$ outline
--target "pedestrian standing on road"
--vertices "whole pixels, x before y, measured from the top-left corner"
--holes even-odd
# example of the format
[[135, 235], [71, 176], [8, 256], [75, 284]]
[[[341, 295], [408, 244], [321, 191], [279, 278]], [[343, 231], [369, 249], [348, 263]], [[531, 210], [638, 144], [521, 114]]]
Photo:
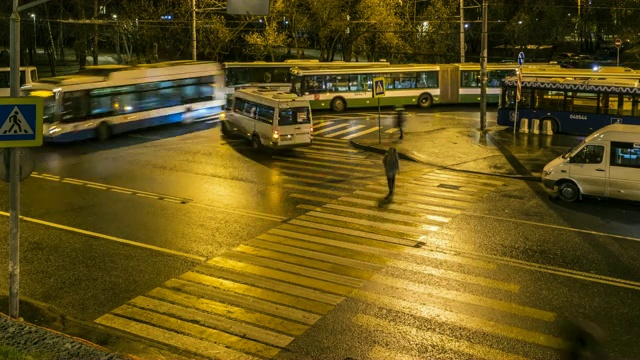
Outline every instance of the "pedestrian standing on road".
[[389, 192], [385, 199], [385, 200], [389, 200], [393, 195], [395, 187], [395, 183], [396, 175], [399, 171], [399, 159], [397, 151], [394, 147], [390, 147], [384, 157], [383, 162], [388, 183]]
[[397, 108], [396, 111], [396, 126], [399, 130], [400, 134], [399, 139], [402, 140], [404, 135], [404, 127], [406, 119], [406, 115], [403, 108]]

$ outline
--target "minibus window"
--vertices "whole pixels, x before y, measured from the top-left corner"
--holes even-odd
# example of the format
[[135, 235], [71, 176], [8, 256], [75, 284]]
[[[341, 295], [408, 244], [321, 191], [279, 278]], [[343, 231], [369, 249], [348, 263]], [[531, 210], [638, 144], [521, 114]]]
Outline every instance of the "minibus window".
[[571, 158], [571, 163], [592, 164], [598, 164], [602, 162], [604, 153], [604, 146], [596, 145], [588, 145], [583, 148]]
[[309, 109], [305, 107], [297, 107], [295, 108], [281, 109], [279, 115], [279, 126], [291, 125], [304, 124], [309, 124], [311, 121], [309, 114]]

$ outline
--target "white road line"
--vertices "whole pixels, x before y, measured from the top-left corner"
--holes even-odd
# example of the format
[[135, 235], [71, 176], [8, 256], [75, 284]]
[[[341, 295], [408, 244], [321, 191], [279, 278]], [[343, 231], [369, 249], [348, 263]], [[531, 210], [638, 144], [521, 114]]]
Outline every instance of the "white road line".
[[206, 208], [218, 211], [233, 213], [253, 217], [274, 221], [280, 222], [286, 219], [286, 217], [264, 213], [255, 212], [246, 210], [232, 209], [227, 207], [215, 206], [205, 204], [195, 203], [193, 202], [189, 204], [191, 205]]
[[347, 127], [351, 125], [347, 123], [342, 123], [344, 124], [339, 124], [329, 127], [316, 131], [313, 132], [312, 135], [317, 135], [322, 133], [340, 128]]
[[367, 134], [378, 130], [379, 129], [376, 125], [376, 127], [370, 128], [366, 130], [361, 131], [354, 134], [351, 134], [340, 139], [350, 139]]
[[386, 130], [385, 133], [393, 133], [399, 130], [398, 128], [393, 128]]
[[316, 128], [323, 127], [334, 123], [331, 121], [322, 121], [324, 122], [314, 123], [313, 122], [313, 126], [314, 130]]
[[365, 125], [356, 125], [349, 128], [326, 135], [324, 136], [329, 138], [334, 137], [338, 135], [353, 131], [367, 126]]

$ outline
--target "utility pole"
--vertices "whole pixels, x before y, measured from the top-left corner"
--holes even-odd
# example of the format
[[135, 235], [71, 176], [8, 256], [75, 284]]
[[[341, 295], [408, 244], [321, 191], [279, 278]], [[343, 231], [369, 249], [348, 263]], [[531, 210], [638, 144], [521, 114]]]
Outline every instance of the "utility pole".
[[488, 0], [482, 0], [482, 28], [481, 51], [481, 100], [480, 104], [481, 108], [480, 121], [480, 130], [485, 132], [487, 127], [486, 114], [487, 106], [486, 108], [487, 92], [487, 49], [488, 45], [487, 24], [487, 14]]
[[464, 0], [460, 0], [460, 62], [463, 63], [465, 62], [465, 38], [464, 17]]
[[192, 0], [192, 60], [195, 61], [197, 60], [196, 35], [196, 0]]

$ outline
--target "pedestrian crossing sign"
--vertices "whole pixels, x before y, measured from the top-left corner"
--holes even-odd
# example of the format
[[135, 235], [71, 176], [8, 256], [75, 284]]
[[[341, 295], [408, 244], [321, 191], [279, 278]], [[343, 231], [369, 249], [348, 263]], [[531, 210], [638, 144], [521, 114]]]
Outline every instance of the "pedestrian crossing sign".
[[373, 91], [372, 93], [374, 98], [383, 97], [385, 96], [385, 83], [384, 78], [374, 78], [373, 81]]
[[9, 97], [5, 98], [0, 98], [0, 147], [32, 147], [42, 145], [43, 139], [43, 99], [36, 97], [24, 97], [14, 98]]

